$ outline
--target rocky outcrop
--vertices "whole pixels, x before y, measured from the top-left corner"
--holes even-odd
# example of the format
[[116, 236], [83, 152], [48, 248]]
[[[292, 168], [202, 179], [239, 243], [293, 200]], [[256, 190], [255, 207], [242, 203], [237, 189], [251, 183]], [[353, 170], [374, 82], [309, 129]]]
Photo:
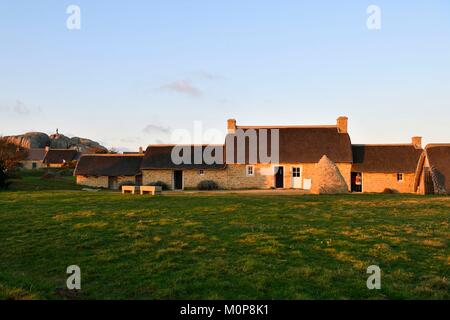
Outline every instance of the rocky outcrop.
[[33, 148], [44, 148], [48, 146], [53, 149], [76, 149], [81, 152], [85, 152], [102, 151], [106, 152], [108, 150], [103, 146], [99, 144], [99, 143], [89, 139], [77, 137], [70, 138], [61, 134], [54, 134], [50, 136], [44, 133], [40, 132], [30, 132], [22, 135], [12, 136], [8, 136], [4, 137], [7, 141], [13, 143], [18, 146], [28, 149]]

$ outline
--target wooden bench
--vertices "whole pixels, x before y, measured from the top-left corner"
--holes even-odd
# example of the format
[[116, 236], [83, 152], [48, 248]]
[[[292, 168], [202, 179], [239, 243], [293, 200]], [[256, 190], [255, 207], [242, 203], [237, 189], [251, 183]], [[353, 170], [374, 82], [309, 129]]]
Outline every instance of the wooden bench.
[[138, 190], [139, 192], [139, 187], [133, 186], [122, 186], [122, 194], [128, 193], [135, 194]]
[[161, 194], [162, 189], [161, 186], [141, 186], [140, 189], [140, 194], [142, 195], [147, 193], [153, 195]]

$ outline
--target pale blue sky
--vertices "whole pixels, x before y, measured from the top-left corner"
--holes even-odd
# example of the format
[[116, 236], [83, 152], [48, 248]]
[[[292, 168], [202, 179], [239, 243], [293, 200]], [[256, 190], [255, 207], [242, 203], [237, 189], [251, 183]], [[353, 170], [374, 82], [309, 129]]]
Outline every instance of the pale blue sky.
[[[239, 124], [255, 125], [296, 124], [334, 124], [337, 115], [349, 116], [349, 128], [353, 143], [386, 143], [409, 142], [412, 135], [423, 135], [425, 142], [450, 142], [450, 4], [449, 0], [409, 1], [316, 1], [122, 1], [0, 0], [0, 134], [7, 135], [33, 130], [51, 132], [58, 127], [62, 133], [96, 139], [109, 146], [132, 149], [165, 140], [165, 132], [178, 128], [192, 129], [194, 120], [202, 121], [205, 128], [225, 129], [227, 118], [234, 117]], [[66, 9], [71, 3], [81, 7], [81, 30], [69, 31], [66, 27]], [[381, 31], [368, 30], [366, 26], [366, 9], [371, 3], [381, 7]]]

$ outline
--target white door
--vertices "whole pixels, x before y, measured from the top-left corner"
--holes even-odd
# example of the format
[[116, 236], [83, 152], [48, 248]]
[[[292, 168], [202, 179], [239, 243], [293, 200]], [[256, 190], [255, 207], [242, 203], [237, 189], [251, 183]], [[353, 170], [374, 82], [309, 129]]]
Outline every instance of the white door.
[[291, 173], [292, 187], [293, 188], [299, 189], [302, 188], [301, 167], [292, 167]]

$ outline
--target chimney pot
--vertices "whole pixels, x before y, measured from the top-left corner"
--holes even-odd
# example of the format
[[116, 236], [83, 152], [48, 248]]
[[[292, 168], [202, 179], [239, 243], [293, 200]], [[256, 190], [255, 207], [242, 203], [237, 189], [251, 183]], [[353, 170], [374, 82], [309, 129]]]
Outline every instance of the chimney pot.
[[418, 136], [414, 136], [413, 138], [412, 136], [412, 143], [415, 148], [420, 149], [422, 148], [422, 137]]
[[236, 131], [236, 120], [234, 119], [228, 119], [227, 121], [227, 125], [228, 133], [235, 133]]
[[339, 133], [348, 133], [348, 117], [344, 116], [341, 116], [337, 118], [337, 122], [336, 123], [337, 125], [337, 129]]

